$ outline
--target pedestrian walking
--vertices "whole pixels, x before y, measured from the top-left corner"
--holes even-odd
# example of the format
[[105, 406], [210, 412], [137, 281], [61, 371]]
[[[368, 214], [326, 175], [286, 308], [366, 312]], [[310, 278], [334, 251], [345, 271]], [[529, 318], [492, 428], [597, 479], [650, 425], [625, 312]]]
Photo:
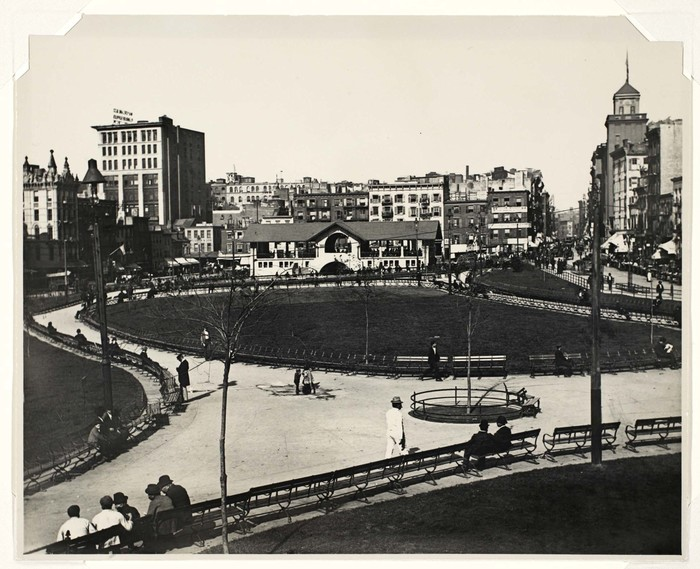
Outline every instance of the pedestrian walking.
[[189, 369], [189, 363], [185, 358], [183, 354], [178, 354], [177, 359], [180, 362], [176, 369], [178, 376], [178, 380], [180, 387], [181, 399], [184, 401], [188, 401], [188, 393], [187, 389], [190, 384]]
[[205, 327], [202, 332], [200, 336], [200, 340], [202, 347], [203, 352], [203, 356], [207, 361], [210, 356], [210, 336], [208, 331], [206, 327]]
[[428, 369], [429, 374], [433, 376], [436, 381], [443, 381], [440, 370], [439, 366], [440, 360], [440, 356], [437, 347], [437, 342], [434, 340], [432, 340], [430, 346], [428, 357], [429, 371]]
[[402, 402], [399, 396], [394, 396], [391, 401], [392, 406], [386, 413], [387, 436], [385, 458], [390, 458], [395, 455], [406, 454], [406, 440], [403, 419], [403, 415], [401, 411], [402, 407]]
[[72, 505], [68, 507], [67, 512], [69, 519], [61, 525], [60, 529], [59, 529], [56, 541], [62, 541], [68, 539], [75, 539], [79, 537], [85, 536], [96, 531], [94, 526], [89, 520], [80, 517], [80, 507], [77, 505]]
[[607, 278], [606, 276], [606, 281], [608, 285], [608, 288], [609, 292], [612, 292], [614, 280], [613, 275], [612, 277], [611, 273], [608, 273]]
[[665, 289], [663, 284], [661, 280], [658, 280], [658, 282], [656, 288], [657, 296], [657, 300], [661, 301], [663, 297], [663, 294]]
[[298, 395], [300, 392], [300, 387], [301, 375], [302, 375], [301, 371], [298, 367], [295, 371], [294, 375], [294, 379], [295, 389], [296, 390], [295, 394]]
[[316, 387], [314, 383], [314, 378], [309, 366], [305, 366], [302, 375], [302, 394], [316, 394]]

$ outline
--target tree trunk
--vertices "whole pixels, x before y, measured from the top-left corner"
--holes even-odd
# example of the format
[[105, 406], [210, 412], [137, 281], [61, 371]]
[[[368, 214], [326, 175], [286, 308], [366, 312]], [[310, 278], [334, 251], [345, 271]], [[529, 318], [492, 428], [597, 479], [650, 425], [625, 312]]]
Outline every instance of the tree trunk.
[[225, 450], [226, 434], [227, 402], [228, 382], [232, 357], [230, 350], [225, 357], [224, 368], [222, 394], [221, 415], [220, 450], [220, 482], [221, 496], [222, 538], [223, 554], [229, 554], [228, 532], [227, 511], [226, 503], [227, 491], [226, 456]]
[[471, 407], [472, 403], [471, 380], [471, 349], [472, 327], [472, 306], [470, 300], [468, 311], [468, 319], [467, 342], [467, 400], [468, 414], [471, 414], [472, 409]]
[[369, 323], [368, 304], [368, 300], [365, 304], [365, 317], [366, 321], [365, 356], [365, 364], [369, 363], [368, 362], [369, 350]]

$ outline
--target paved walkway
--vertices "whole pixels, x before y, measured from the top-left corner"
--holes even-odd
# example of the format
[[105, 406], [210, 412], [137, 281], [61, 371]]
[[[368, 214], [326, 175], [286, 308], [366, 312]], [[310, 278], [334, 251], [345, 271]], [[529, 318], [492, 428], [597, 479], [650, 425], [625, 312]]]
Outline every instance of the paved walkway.
[[[393, 396], [398, 395], [408, 403], [413, 392], [464, 385], [465, 381], [438, 383], [407, 378], [395, 379], [316, 372], [315, 377], [321, 384], [316, 396], [293, 396], [291, 371], [236, 363], [230, 376], [237, 384], [229, 389], [227, 457], [230, 494], [255, 486], [383, 458], [385, 443], [385, 413]], [[170, 424], [124, 454], [72, 480], [24, 498], [24, 542], [26, 551], [52, 542], [70, 504], [80, 504], [83, 516], [90, 518], [99, 512], [99, 497], [121, 491], [130, 497], [129, 502], [145, 514], [147, 508], [146, 487], [164, 473], [187, 488], [194, 502], [215, 498], [219, 490], [219, 436], [222, 363], [190, 358], [194, 399], [185, 412], [171, 417]], [[618, 441], [624, 440], [623, 426], [643, 417], [681, 414], [681, 372], [665, 370], [603, 376], [603, 421], [622, 421]], [[514, 432], [537, 427], [550, 434], [555, 426], [589, 423], [589, 377], [575, 376], [571, 378], [510, 376], [505, 382], [511, 391], [526, 387], [529, 393], [541, 397], [543, 411], [538, 417], [513, 420]], [[404, 416], [408, 446], [425, 449], [466, 440], [476, 431], [476, 426], [431, 423]], [[74, 320], [74, 307], [36, 317], [42, 325], [51, 320], [59, 331], [71, 334], [80, 326], [90, 341], [98, 341], [99, 333]], [[175, 354], [149, 348], [150, 357], [172, 370], [176, 364]], [[670, 451], [644, 446], [640, 455], [679, 451], [678, 444]], [[513, 470], [551, 467], [553, 464], [542, 460], [539, 465], [518, 464]], [[473, 381], [480, 387], [502, 384], [503, 380], [488, 378]], [[454, 477], [440, 481], [440, 486], [475, 482]], [[619, 447], [615, 455], [606, 451], [604, 459], [635, 455]], [[555, 464], [569, 464], [585, 460], [567, 455]], [[424, 492], [433, 487], [422, 485], [410, 487], [410, 492]], [[490, 469], [484, 478], [501, 475], [503, 471]]]

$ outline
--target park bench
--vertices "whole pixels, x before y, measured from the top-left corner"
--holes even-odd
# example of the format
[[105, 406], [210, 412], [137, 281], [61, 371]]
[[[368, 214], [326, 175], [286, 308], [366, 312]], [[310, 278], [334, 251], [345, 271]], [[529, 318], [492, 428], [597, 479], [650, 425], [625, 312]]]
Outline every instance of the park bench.
[[[476, 453], [471, 455], [477, 458], [484, 458], [486, 465], [490, 459], [493, 459], [493, 465], [498, 467], [502, 466], [506, 470], [510, 470], [510, 464], [518, 460], [522, 460], [536, 464], [537, 462], [534, 452], [537, 447], [537, 442], [541, 429], [539, 428], [511, 434], [511, 445], [508, 449], [498, 450], [493, 450], [482, 454]], [[479, 471], [474, 469], [470, 463], [466, 470], [474, 472], [480, 477]]]
[[471, 373], [479, 378], [485, 375], [501, 375], [505, 378], [507, 375], [507, 355], [474, 355], [470, 356], [462, 355], [458, 355], [452, 357], [452, 367], [455, 377], [462, 375], [466, 372], [469, 364]]
[[404, 493], [400, 481], [404, 473], [403, 467], [404, 461], [402, 456], [398, 456], [338, 470], [334, 474], [334, 492], [341, 494], [343, 490], [349, 490], [353, 492], [352, 497], [365, 502], [369, 501], [365, 492], [369, 485], [376, 482], [388, 481], [391, 489], [399, 494]]
[[[118, 524], [100, 531], [73, 539], [69, 539], [53, 543], [43, 548], [49, 554], [102, 554], [112, 552], [118, 552], [124, 548], [142, 539], [142, 524], [138, 524], [142, 520], [138, 520], [134, 525], [133, 531], [128, 531]], [[118, 535], [120, 543], [109, 547], [103, 547], [104, 542]]]
[[403, 374], [419, 374], [423, 378], [424, 373], [428, 367], [428, 356], [404, 356], [400, 355], [395, 357], [394, 362], [394, 375], [398, 377]]
[[[521, 388], [518, 392], [514, 393], [515, 401], [517, 404], [521, 406], [521, 412], [522, 416], [536, 417], [536, 415], [541, 411], [540, 402], [540, 398], [531, 396], [527, 392], [525, 388]], [[508, 403], [510, 403], [510, 398], [511, 394], [509, 391], [508, 396]]]
[[[530, 376], [535, 377], [538, 373], [542, 374], [555, 373], [559, 375], [558, 371], [555, 367], [555, 356], [552, 354], [548, 354], [544, 355], [532, 355], [528, 356], [530, 368]], [[572, 373], [580, 373], [582, 376], [584, 372], [584, 359], [582, 354], [578, 353], [568, 354], [568, 358], [572, 365]]]
[[627, 425], [625, 431], [628, 440], [625, 444], [626, 448], [636, 453], [636, 446], [644, 444], [655, 444], [667, 449], [667, 444], [671, 442], [680, 442], [682, 428], [680, 416], [672, 417], [641, 419], [636, 420], [634, 426]]
[[323, 474], [315, 475], [251, 488], [249, 492], [248, 503], [249, 510], [277, 506], [287, 517], [289, 523], [291, 523], [290, 509], [293, 501], [301, 501], [311, 498], [316, 498], [321, 505], [328, 511], [330, 507], [330, 499], [333, 493], [334, 472], [328, 472]]
[[463, 451], [466, 443], [463, 442], [433, 449], [430, 449], [410, 454], [404, 455], [403, 468], [403, 475], [417, 472], [422, 475], [422, 479], [435, 485], [437, 485], [434, 474], [441, 467], [447, 465], [453, 467], [452, 470], [459, 470], [466, 476], [467, 473], [463, 463]]
[[[542, 439], [544, 445], [546, 449], [542, 456], [550, 461], [554, 461], [553, 455], [555, 450], [562, 452], [572, 452], [575, 454], [583, 456], [585, 453], [584, 449], [589, 448], [592, 441], [592, 425], [578, 425], [580, 426], [556, 427], [551, 435], [545, 434]], [[614, 445], [620, 424], [620, 422], [612, 422], [601, 424], [601, 447], [614, 450]]]

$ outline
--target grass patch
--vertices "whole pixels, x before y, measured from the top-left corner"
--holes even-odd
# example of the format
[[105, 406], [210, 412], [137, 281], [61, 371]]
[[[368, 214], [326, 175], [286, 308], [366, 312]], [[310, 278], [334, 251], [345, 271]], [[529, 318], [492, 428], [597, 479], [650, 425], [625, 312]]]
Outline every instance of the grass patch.
[[[358, 287], [278, 290], [272, 293], [272, 304], [259, 311], [245, 328], [242, 337], [243, 343], [297, 350], [322, 350], [327, 352], [365, 354], [365, 305], [357, 295]], [[443, 355], [467, 353], [467, 319], [469, 300], [461, 295], [449, 295], [430, 289], [375, 287], [369, 306], [369, 350], [371, 354], [404, 355], [421, 355], [427, 353], [430, 338], [440, 336], [439, 347]], [[512, 372], [529, 370], [527, 355], [552, 353], [560, 342], [568, 352], [591, 352], [590, 318], [473, 299], [473, 320], [478, 322], [472, 341], [472, 354], [504, 354], [508, 356], [509, 368]], [[150, 336], [175, 343], [198, 339], [201, 328], [196, 322], [196, 308], [184, 297], [160, 297], [129, 307], [128, 303], [109, 307], [110, 326], [145, 337]], [[603, 351], [649, 346], [649, 325], [632, 322], [602, 321], [601, 326]], [[680, 331], [664, 329], [664, 333], [675, 346], [680, 346]]]
[[[36, 456], [46, 456], [49, 448], [56, 443], [67, 446], [89, 432], [96, 420], [94, 408], [104, 402], [101, 363], [80, 357], [40, 341], [24, 333], [24, 448], [25, 466]], [[126, 409], [136, 404], [141, 404], [145, 397], [142, 386], [129, 372], [112, 367], [113, 402], [116, 409]]]
[[[681, 455], [674, 454], [643, 458], [630, 458], [605, 462], [602, 468], [584, 464], [512, 474], [491, 480], [466, 483], [420, 495], [397, 499], [283, 525], [230, 542], [231, 552], [239, 554], [355, 554], [359, 553], [378, 554], [578, 554], [627, 555], [681, 555]], [[207, 549], [204, 553], [222, 553], [221, 545]]]

